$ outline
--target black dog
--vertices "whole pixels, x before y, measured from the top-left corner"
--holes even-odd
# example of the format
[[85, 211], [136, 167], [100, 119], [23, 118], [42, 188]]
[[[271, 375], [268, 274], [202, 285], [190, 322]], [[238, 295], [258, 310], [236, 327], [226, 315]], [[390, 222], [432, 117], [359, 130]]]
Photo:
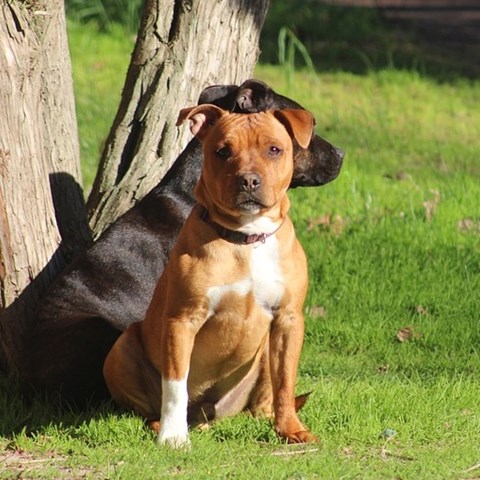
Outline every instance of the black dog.
[[[76, 258], [52, 286], [39, 311], [38, 321], [33, 330], [29, 349], [31, 362], [24, 375], [30, 385], [51, 391], [61, 391], [64, 397], [71, 402], [82, 403], [90, 397], [105, 398], [107, 393], [102, 374], [104, 359], [120, 333], [130, 324], [142, 320], [149, 304], [156, 284], [165, 266], [180, 229], [195, 203], [193, 191], [200, 174], [202, 155], [200, 143], [194, 138], [188, 145], [159, 184], [137, 204], [110, 226], [90, 249]], [[302, 108], [298, 103], [276, 93], [264, 83], [249, 79], [239, 87], [234, 85], [208, 87], [202, 92], [198, 103], [212, 103], [225, 109], [241, 113], [257, 112], [269, 109]], [[315, 134], [308, 148], [295, 147], [295, 169], [291, 186], [318, 186], [329, 182], [337, 176], [342, 164], [343, 152]]]

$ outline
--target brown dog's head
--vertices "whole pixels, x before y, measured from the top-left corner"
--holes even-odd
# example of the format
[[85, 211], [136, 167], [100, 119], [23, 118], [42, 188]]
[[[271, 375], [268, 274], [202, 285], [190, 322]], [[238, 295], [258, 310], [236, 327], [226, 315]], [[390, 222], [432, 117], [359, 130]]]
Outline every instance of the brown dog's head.
[[307, 110], [272, 110], [258, 113], [242, 114], [230, 113], [213, 105], [206, 104], [191, 108], [183, 109], [180, 113], [177, 125], [186, 119], [190, 120], [190, 130], [203, 144], [204, 159], [201, 177], [195, 191], [196, 198], [215, 217], [223, 217], [236, 220], [266, 215], [274, 220], [286, 214], [289, 204], [285, 194], [291, 182], [293, 171], [293, 139], [303, 148], [309, 145], [313, 132], [313, 116]]
[[[236, 113], [256, 113], [269, 110], [298, 109], [304, 109], [301, 105], [289, 98], [279, 94], [263, 82], [253, 79], [248, 79], [239, 86], [235, 85], [218, 85], [210, 86], [203, 90], [198, 101], [199, 104], [214, 104], [226, 110]], [[340, 172], [344, 156], [344, 152], [318, 135], [313, 135], [309, 144], [305, 148], [294, 141], [294, 170], [290, 188], [301, 186], [317, 186], [326, 184], [335, 179]]]

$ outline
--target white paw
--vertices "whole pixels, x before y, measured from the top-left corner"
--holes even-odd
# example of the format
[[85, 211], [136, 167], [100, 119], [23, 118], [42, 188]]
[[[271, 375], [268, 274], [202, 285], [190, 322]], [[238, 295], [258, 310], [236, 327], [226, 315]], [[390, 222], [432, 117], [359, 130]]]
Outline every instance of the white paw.
[[179, 431], [169, 432], [160, 430], [158, 437], [158, 443], [161, 445], [166, 445], [174, 449], [186, 449], [190, 448], [191, 444], [189, 438], [187, 429], [183, 432]]
[[185, 379], [179, 380], [164, 380], [162, 377], [162, 403], [160, 425], [160, 429], [157, 442], [161, 445], [166, 445], [174, 449], [189, 448], [190, 444], [188, 436], [187, 411], [188, 402], [187, 381], [185, 376]]

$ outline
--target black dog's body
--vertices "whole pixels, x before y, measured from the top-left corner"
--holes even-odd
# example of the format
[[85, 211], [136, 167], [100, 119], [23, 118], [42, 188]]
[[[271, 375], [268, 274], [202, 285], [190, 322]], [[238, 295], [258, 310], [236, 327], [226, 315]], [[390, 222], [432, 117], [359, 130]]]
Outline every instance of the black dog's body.
[[[155, 287], [182, 226], [194, 205], [193, 191], [200, 175], [202, 155], [200, 143], [195, 138], [188, 145], [159, 184], [143, 199], [108, 228], [91, 248], [75, 260], [53, 285], [39, 311], [38, 322], [33, 331], [30, 346], [31, 362], [25, 377], [33, 386], [61, 392], [71, 401], [82, 402], [89, 397], [104, 397], [107, 393], [102, 374], [103, 362], [109, 350], [122, 331], [130, 324], [142, 320], [149, 304]], [[209, 87], [201, 95], [198, 103], [212, 103], [229, 110], [248, 113], [274, 108], [303, 108], [296, 103], [276, 93], [263, 83], [250, 80], [238, 87], [233, 85]], [[343, 153], [315, 134], [307, 150], [295, 147], [295, 169], [291, 187], [322, 185], [334, 179], [338, 174], [342, 163]]]

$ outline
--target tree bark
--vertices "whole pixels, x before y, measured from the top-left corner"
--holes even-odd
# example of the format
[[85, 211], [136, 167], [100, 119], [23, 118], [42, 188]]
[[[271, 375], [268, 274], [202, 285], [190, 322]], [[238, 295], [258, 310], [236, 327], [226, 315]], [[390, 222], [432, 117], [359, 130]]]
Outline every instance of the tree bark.
[[258, 43], [269, 0], [146, 0], [139, 34], [128, 73], [120, 106], [102, 156], [99, 169], [87, 205], [91, 228], [96, 236], [158, 183], [185, 145], [190, 135], [187, 128], [178, 129], [175, 125], [179, 110], [196, 102], [201, 91], [208, 85], [219, 83], [240, 83], [251, 75], [259, 54]]
[[66, 25], [63, 0], [50, 0], [23, 2], [10, 2], [3, 0], [0, 5], [0, 328], [0, 365], [15, 373], [20, 368], [23, 351], [24, 336], [33, 320], [36, 305], [48, 285], [77, 249], [85, 247], [90, 240], [82, 194], [78, 143], [71, 70], [66, 33]]

